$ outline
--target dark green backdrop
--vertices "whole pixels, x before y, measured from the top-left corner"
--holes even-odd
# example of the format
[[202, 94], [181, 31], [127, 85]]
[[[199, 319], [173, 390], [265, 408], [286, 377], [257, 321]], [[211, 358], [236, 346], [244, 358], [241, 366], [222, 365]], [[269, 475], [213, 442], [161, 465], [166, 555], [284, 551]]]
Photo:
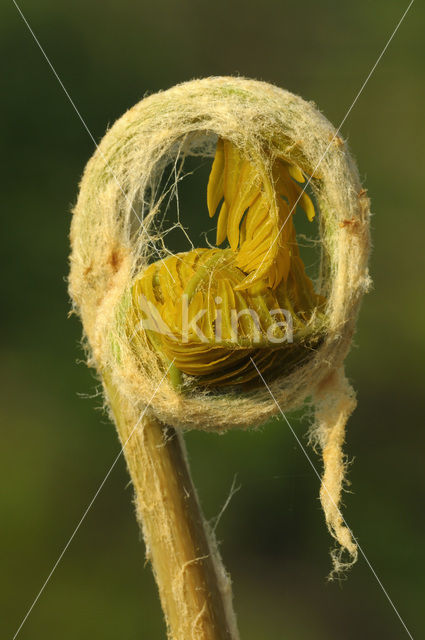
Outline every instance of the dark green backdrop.
[[[2, 418], [0, 468], [1, 637], [11, 639], [119, 449], [114, 429], [102, 412], [96, 379], [81, 361], [79, 321], [67, 318], [69, 307], [66, 282], [70, 209], [75, 200], [79, 178], [94, 146], [12, 2], [5, 0], [0, 11], [1, 60], [4, 65], [1, 102], [2, 156], [1, 340]], [[374, 248], [371, 267], [375, 287], [364, 303], [355, 345], [348, 360], [348, 372], [358, 392], [359, 405], [349, 424], [347, 451], [355, 459], [350, 475], [353, 493], [345, 495], [346, 517], [413, 636], [418, 639], [424, 631], [424, 435], [423, 424], [424, 356], [424, 218], [423, 214], [424, 8], [416, 1], [343, 127], [372, 199]], [[339, 124], [406, 7], [408, 2], [385, 1], [346, 3], [327, 0], [235, 2], [96, 0], [66, 2], [20, 0], [21, 8], [97, 141], [120, 114], [146, 94], [191, 78], [213, 74], [240, 74], [271, 81], [316, 102], [330, 120]], [[329, 541], [318, 500], [318, 482], [283, 421], [274, 421], [260, 431], [220, 436], [192, 432], [187, 438], [194, 476], [207, 517], [214, 518], [227, 498], [235, 473], [240, 487], [217, 527], [225, 564], [232, 573], [242, 640], [402, 639], [408, 636], [362, 557], [343, 585], [327, 583]], [[165, 636], [150, 567], [144, 565], [144, 551], [134, 519], [127, 474], [122, 460], [111, 476], [20, 633], [22, 640], [74, 639], [155, 640]], [[300, 438], [306, 433], [308, 419], [290, 418]]]

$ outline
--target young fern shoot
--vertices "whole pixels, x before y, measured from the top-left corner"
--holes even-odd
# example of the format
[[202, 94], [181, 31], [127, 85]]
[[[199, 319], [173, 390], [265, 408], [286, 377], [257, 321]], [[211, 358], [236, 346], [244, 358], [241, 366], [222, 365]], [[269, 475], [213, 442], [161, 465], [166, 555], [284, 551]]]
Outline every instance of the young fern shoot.
[[[338, 546], [332, 553], [334, 575], [349, 567], [357, 557], [356, 545], [338, 508], [346, 470], [342, 450], [346, 423], [355, 405], [354, 393], [345, 377], [343, 365], [351, 344], [362, 295], [369, 288], [369, 202], [350, 154], [336, 131], [311, 103], [272, 85], [242, 78], [220, 77], [191, 81], [145, 99], [128, 111], [108, 132], [86, 168], [72, 222], [70, 290], [76, 311], [81, 315], [91, 365], [97, 368], [120, 437], [135, 492], [136, 509], [157, 583], [170, 639], [177, 640], [236, 640], [238, 636], [229, 576], [225, 572], [213, 534], [203, 518], [188, 467], [182, 434], [185, 429], [222, 430], [258, 426], [277, 413], [303, 407], [307, 401], [315, 406], [316, 418], [311, 437], [322, 451], [323, 473], [320, 495], [327, 525]], [[156, 223], [164, 203], [160, 188], [164, 166], [178, 161], [180, 155], [211, 158], [210, 177], [200, 200], [200, 214], [216, 221], [216, 245], [165, 255]], [[296, 235], [297, 217], [319, 220], [321, 259], [319, 278], [314, 283], [305, 270]]]

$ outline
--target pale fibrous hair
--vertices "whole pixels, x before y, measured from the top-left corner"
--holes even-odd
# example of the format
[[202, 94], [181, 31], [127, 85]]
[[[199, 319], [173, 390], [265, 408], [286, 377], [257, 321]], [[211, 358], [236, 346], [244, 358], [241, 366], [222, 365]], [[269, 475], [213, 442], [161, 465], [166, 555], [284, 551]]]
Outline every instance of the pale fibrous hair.
[[[351, 345], [361, 298], [370, 285], [367, 263], [369, 252], [369, 201], [360, 181], [356, 166], [341, 136], [314, 105], [289, 92], [263, 82], [233, 77], [213, 77], [187, 82], [145, 98], [124, 114], [107, 133], [85, 169], [72, 219], [70, 290], [75, 308], [82, 320], [91, 364], [103, 375], [106, 371], [122, 396], [141, 412], [146, 406], [160, 421], [181, 429], [200, 429], [215, 431], [258, 426], [278, 413], [278, 404], [284, 413], [311, 403], [316, 409], [312, 438], [322, 451], [324, 464], [321, 497], [329, 530], [349, 555], [344, 564], [339, 551], [334, 554], [335, 569], [340, 570], [356, 558], [356, 545], [342, 518], [339, 506], [345, 471], [342, 449], [346, 421], [355, 406], [354, 394], [343, 373], [343, 363]], [[290, 371], [276, 375], [267, 388], [262, 384], [247, 389], [177, 388], [167, 378], [158, 386], [164, 375], [163, 365], [143, 332], [134, 350], [126, 321], [133, 283], [148, 265], [167, 256], [157, 222], [165, 201], [164, 189], [174, 189], [179, 178], [175, 169], [179, 158], [193, 156], [213, 158], [218, 138], [229, 141], [242, 153], [260, 158], [267, 171], [271, 172], [271, 160], [283, 157], [308, 176], [318, 212], [321, 255], [320, 273], [316, 285], [318, 292], [326, 299], [321, 339], [309, 355]], [[171, 179], [164, 187], [163, 173], [168, 166]]]

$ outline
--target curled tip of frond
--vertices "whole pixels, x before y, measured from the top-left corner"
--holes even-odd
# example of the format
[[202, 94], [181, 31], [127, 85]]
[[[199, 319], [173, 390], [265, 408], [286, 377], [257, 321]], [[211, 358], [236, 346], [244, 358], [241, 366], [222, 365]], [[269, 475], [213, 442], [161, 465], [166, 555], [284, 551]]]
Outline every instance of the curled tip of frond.
[[[242, 78], [218, 77], [191, 81], [146, 98], [129, 110], [107, 133], [86, 168], [72, 222], [70, 292], [81, 318], [90, 348], [90, 362], [110, 376], [114, 386], [133, 408], [148, 406], [160, 421], [179, 427], [218, 430], [262, 424], [277, 411], [276, 402], [285, 412], [302, 406], [309, 396], [314, 395], [331, 370], [340, 370], [350, 347], [362, 296], [370, 285], [367, 265], [369, 252], [369, 202], [346, 145], [341, 145], [334, 128], [313, 105], [288, 92], [268, 84]], [[194, 314], [201, 303], [207, 305], [203, 327], [206, 337], [215, 329], [210, 293], [224, 301], [222, 337], [231, 337], [227, 310], [234, 301], [240, 311], [256, 297], [260, 320], [260, 340], [267, 334], [264, 307], [273, 308], [284, 293], [295, 310], [297, 306], [308, 315], [294, 314], [309, 333], [317, 316], [317, 294], [324, 300], [319, 341], [308, 346], [308, 356], [295, 359], [290, 368], [279, 350], [254, 355], [262, 366], [276, 369], [269, 389], [261, 386], [232, 390], [196, 387], [192, 393], [182, 394], [176, 361], [191, 375], [234, 383], [234, 372], [239, 369], [241, 381], [256, 374], [240, 356], [243, 345], [215, 354], [195, 342], [192, 350], [182, 349], [165, 335], [156, 349], [147, 330], [136, 333], [129, 331], [129, 314], [134, 313], [132, 288], [142, 275], [138, 286], [160, 312], [158, 321], [176, 322], [174, 315], [176, 293], [186, 292]], [[218, 145], [207, 194], [209, 216], [217, 215], [217, 247], [227, 239], [230, 247], [195, 250], [191, 256], [172, 256], [151, 268], [158, 261], [162, 239], [155, 222], [164, 200], [160, 187], [164, 168], [170, 164], [175, 171], [178, 154], [212, 157], [218, 139]], [[345, 423], [353, 407], [353, 398], [343, 393], [329, 405], [324, 387], [316, 395], [317, 441], [322, 449], [324, 465], [321, 498], [330, 531], [356, 558], [338, 511], [345, 469], [342, 451]], [[312, 220], [316, 210], [320, 218], [321, 263], [318, 293], [311, 289], [295, 246], [292, 220], [298, 204]], [[254, 332], [248, 318], [240, 321], [248, 348]], [[314, 187], [316, 207], [304, 191], [308, 182]], [[157, 354], [168, 350], [172, 361], [166, 364]], [[336, 570], [344, 565], [343, 556], [334, 555]], [[164, 380], [164, 370], [171, 370], [170, 380]], [[170, 281], [165, 264], [174, 277]], [[175, 186], [179, 178], [173, 170]], [[292, 285], [294, 300], [288, 293]]]
[[[311, 220], [314, 212], [320, 219], [319, 227], [322, 256], [318, 291], [325, 301], [320, 341], [293, 368], [279, 368], [283, 361], [276, 355], [272, 391], [285, 410], [302, 405], [331, 367], [341, 365], [349, 348], [360, 300], [369, 279], [367, 272], [369, 210], [367, 197], [363, 194], [356, 169], [345, 145], [328, 145], [336, 131], [311, 103], [271, 85], [242, 78], [220, 77], [192, 81], [150, 96], [133, 107], [110, 129], [85, 170], [72, 222], [71, 237], [72, 244], [70, 290], [76, 309], [81, 315], [94, 362], [100, 370], [112, 370], [117, 383], [131, 402], [148, 404], [164, 373], [164, 362], [158, 357], [147, 335], [140, 334], [137, 350], [124, 313], [135, 281], [162, 257], [161, 234], [155, 222], [162, 207], [161, 178], [167, 165], [173, 168], [168, 188], [172, 190], [178, 154], [212, 157], [219, 140], [207, 196], [209, 214], [217, 219], [217, 250], [233, 253], [233, 263], [219, 280], [226, 306], [233, 296], [239, 300], [251, 294], [254, 287], [266, 284], [267, 294], [279, 298], [282, 286], [289, 290], [292, 279], [305, 284], [296, 288], [299, 298], [291, 304], [306, 309], [316, 293], [310, 289], [294, 243], [292, 217], [299, 215], [293, 208], [295, 201]], [[249, 389], [234, 396], [211, 389], [185, 394], [166, 380], [154, 396], [151, 407], [160, 420], [181, 426], [214, 429], [262, 423], [277, 410], [266, 388]], [[193, 302], [205, 295], [208, 267], [192, 281], [191, 266], [184, 257], [182, 266], [188, 270], [186, 286], [193, 291]], [[155, 279], [153, 296], [167, 287], [166, 276], [161, 274], [159, 286]], [[308, 182], [316, 196], [314, 205], [303, 191]], [[171, 272], [179, 258], [163, 259]], [[297, 314], [310, 331], [308, 317]], [[205, 330], [211, 329], [211, 320], [206, 320]]]
[[130, 315], [129, 330], [132, 335], [137, 325], [142, 323], [151, 345], [164, 361], [164, 367], [173, 362], [170, 373], [181, 389], [183, 380], [175, 377], [176, 370], [195, 378], [198, 385], [223, 386], [262, 382], [252, 364], [253, 357], [263, 373], [282, 372], [287, 361], [291, 366], [317, 345], [322, 322], [318, 310], [326, 300], [316, 293], [299, 254], [293, 218], [297, 202], [301, 201], [310, 220], [314, 215], [314, 206], [295, 180], [304, 179], [299, 168], [280, 159], [273, 162], [270, 177], [265, 162], [246, 157], [230, 142], [219, 137], [207, 187], [207, 207], [211, 218], [220, 206], [217, 227], [217, 246], [228, 240], [229, 248], [194, 249], [154, 262], [136, 278], [132, 291], [134, 313]]

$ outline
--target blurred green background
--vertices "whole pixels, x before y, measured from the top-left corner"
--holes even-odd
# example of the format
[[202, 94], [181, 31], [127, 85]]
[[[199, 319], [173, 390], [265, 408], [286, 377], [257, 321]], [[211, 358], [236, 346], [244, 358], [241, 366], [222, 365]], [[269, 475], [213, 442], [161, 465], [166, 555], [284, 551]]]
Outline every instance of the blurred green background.
[[[66, 318], [70, 308], [66, 286], [70, 208], [75, 201], [79, 179], [94, 146], [12, 2], [8, 0], [0, 8], [1, 60], [5, 65], [1, 99], [3, 232], [1, 253], [1, 406], [2, 418], [0, 466], [1, 637], [10, 640], [120, 448], [113, 428], [102, 411], [97, 380], [82, 362], [79, 321]], [[425, 67], [423, 5], [416, 1], [343, 127], [372, 199], [374, 248], [371, 265], [375, 288], [364, 301], [355, 346], [347, 361], [348, 373], [358, 391], [359, 406], [349, 423], [346, 451], [355, 460], [350, 473], [353, 493], [345, 495], [345, 516], [415, 639], [425, 632], [424, 469], [424, 244], [423, 187]], [[391, 1], [344, 3], [326, 0], [244, 2], [75, 0], [67, 3], [22, 0], [20, 6], [97, 141], [117, 117], [146, 94], [201, 75], [240, 74], [273, 82], [316, 102], [332, 123], [339, 124], [408, 3]], [[226, 499], [235, 476], [240, 487], [216, 529], [225, 563], [231, 573], [242, 640], [402, 639], [408, 636], [362, 557], [343, 584], [327, 582], [330, 542], [319, 505], [317, 480], [285, 423], [277, 419], [258, 432], [231, 432], [223, 436], [192, 432], [187, 438], [193, 472], [207, 518], [215, 518]], [[157, 640], [165, 637], [156, 590], [135, 521], [127, 473], [122, 459], [106, 484], [21, 631], [21, 639]], [[310, 419], [292, 415], [293, 427], [303, 439]]]

